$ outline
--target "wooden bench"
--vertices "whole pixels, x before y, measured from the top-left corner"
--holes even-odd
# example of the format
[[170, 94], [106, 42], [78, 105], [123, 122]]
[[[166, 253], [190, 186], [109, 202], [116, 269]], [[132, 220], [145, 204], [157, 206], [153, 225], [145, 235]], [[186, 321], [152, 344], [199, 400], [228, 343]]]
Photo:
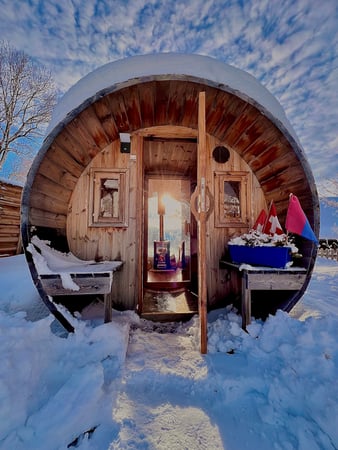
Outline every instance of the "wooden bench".
[[242, 322], [242, 327], [245, 331], [247, 326], [251, 323], [251, 290], [292, 290], [297, 291], [303, 286], [306, 279], [307, 270], [300, 267], [292, 267], [285, 269], [243, 265], [233, 263], [221, 260], [220, 263], [220, 268], [226, 269], [230, 271], [235, 271], [241, 275], [241, 300]]
[[33, 257], [33, 261], [43, 288], [46, 294], [51, 297], [60, 296], [93, 295], [103, 294], [104, 298], [104, 322], [111, 322], [112, 318], [112, 312], [111, 291], [113, 280], [113, 273], [123, 265], [123, 261], [108, 261], [100, 262], [80, 260], [71, 253], [64, 254], [50, 247], [45, 241], [41, 241], [38, 237], [34, 236], [28, 248]]

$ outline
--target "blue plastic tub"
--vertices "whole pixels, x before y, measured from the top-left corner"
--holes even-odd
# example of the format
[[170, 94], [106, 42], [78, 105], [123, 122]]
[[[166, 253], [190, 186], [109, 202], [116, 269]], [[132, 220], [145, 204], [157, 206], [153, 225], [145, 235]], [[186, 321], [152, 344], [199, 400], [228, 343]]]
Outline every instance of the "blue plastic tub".
[[291, 253], [291, 247], [280, 247], [270, 246], [272, 247], [265, 246], [253, 247], [238, 245], [233, 245], [229, 244], [228, 246], [232, 262], [239, 264], [245, 263], [252, 265], [263, 266], [277, 268], [285, 268], [287, 263], [292, 260]]

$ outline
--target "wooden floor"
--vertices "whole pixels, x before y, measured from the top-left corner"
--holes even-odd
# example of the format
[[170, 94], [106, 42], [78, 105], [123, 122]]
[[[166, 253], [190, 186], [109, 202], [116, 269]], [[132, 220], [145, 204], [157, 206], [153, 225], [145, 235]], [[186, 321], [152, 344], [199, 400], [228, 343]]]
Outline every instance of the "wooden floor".
[[186, 270], [179, 269], [175, 270], [156, 270], [152, 269], [148, 271], [147, 276], [147, 280], [149, 283], [172, 282], [177, 282], [188, 281], [189, 279], [189, 272]]
[[155, 291], [147, 289], [144, 293], [143, 304], [141, 315], [142, 318], [160, 322], [168, 322], [189, 320], [193, 315], [198, 314], [198, 297], [194, 294], [186, 289], [182, 289], [175, 291]]

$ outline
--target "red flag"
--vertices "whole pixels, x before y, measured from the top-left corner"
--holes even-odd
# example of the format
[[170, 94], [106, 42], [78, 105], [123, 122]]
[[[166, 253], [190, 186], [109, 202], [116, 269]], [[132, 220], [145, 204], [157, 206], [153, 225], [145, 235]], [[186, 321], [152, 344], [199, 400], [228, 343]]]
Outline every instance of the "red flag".
[[284, 232], [282, 228], [278, 219], [276, 209], [274, 204], [272, 200], [269, 208], [268, 217], [266, 222], [263, 228], [263, 233], [268, 234], [276, 234], [280, 235], [285, 233]]
[[289, 205], [286, 218], [286, 229], [290, 232], [297, 234], [306, 238], [313, 241], [318, 244], [318, 241], [302, 208], [297, 197], [290, 193]]
[[262, 232], [263, 230], [264, 225], [267, 219], [267, 215], [264, 209], [262, 209], [253, 227], [253, 230], [258, 230], [256, 231]]

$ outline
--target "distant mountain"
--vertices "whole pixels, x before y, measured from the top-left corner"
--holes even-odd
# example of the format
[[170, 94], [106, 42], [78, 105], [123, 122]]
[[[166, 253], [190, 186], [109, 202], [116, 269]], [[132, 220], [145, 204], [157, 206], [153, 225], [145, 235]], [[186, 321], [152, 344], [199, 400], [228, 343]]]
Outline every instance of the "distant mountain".
[[328, 197], [320, 199], [320, 238], [338, 238], [338, 197]]

